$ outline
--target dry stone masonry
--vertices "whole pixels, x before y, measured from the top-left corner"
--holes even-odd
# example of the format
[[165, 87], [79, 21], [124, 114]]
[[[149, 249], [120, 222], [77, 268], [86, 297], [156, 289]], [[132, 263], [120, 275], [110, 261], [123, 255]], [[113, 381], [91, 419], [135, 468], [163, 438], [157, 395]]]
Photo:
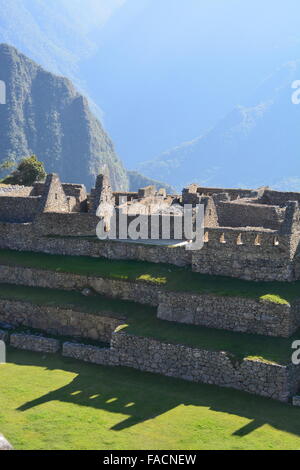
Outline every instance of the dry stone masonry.
[[[184, 266], [203, 274], [228, 276], [260, 282], [269, 281], [294, 282], [300, 279], [300, 213], [299, 209], [300, 193], [286, 193], [263, 188], [255, 190], [204, 188], [194, 184], [186, 188], [178, 195], [169, 195], [163, 190], [150, 186], [131, 193], [112, 191], [108, 175], [99, 175], [90, 195], [82, 184], [62, 184], [57, 174], [50, 174], [44, 183], [35, 183], [32, 187], [10, 186], [0, 188], [0, 249], [42, 252], [52, 254], [82, 256], [112, 260], [136, 260]], [[294, 399], [294, 404], [299, 404], [300, 369], [292, 364], [283, 365], [248, 359], [240, 361], [223, 351], [210, 351], [133, 335], [117, 329], [126, 321], [126, 315], [115, 316], [111, 311], [102, 311], [92, 314], [81, 308], [43, 305], [22, 301], [1, 299], [0, 305], [0, 339], [13, 347], [48, 354], [59, 353], [66, 357], [107, 366], [124, 366], [192, 381], [230, 387], [283, 401]], [[130, 282], [125, 279], [109, 279], [94, 275], [83, 275], [18, 266], [0, 265], [0, 282], [28, 286], [81, 291], [84, 298], [84, 293], [93, 292], [112, 298], [134, 301], [157, 308], [157, 317], [162, 320], [188, 324], [261, 335], [289, 338], [300, 327], [300, 296], [289, 303], [277, 304], [261, 299], [172, 291], [142, 281]], [[106, 230], [110, 228], [112, 208], [117, 212], [117, 219], [127, 214], [129, 222], [141, 214], [148, 223], [148, 235], [153, 228], [151, 216], [156, 215], [158, 223], [157, 241], [146, 245], [142, 239], [134, 243], [120, 239], [100, 241], [96, 236], [96, 226], [102, 218]], [[191, 204], [193, 217], [198, 203], [204, 206], [204, 247], [197, 250], [187, 250], [185, 245], [191, 240], [184, 238], [182, 247], [175, 241], [175, 225], [182, 217], [185, 204]], [[170, 210], [175, 214], [171, 219], [170, 244], [164, 244], [161, 239], [164, 219]], [[7, 322], [14, 328], [32, 329], [32, 333], [16, 331], [1, 326]], [[62, 336], [68, 336], [72, 340], [66, 341]], [[110, 345], [104, 348], [102, 342]]]
[[[45, 183], [37, 183], [29, 188], [14, 186], [0, 189], [0, 248], [23, 249], [53, 253], [80, 255], [118, 259], [135, 259], [191, 266], [193, 270], [204, 273], [237, 277], [249, 280], [271, 280], [292, 281], [300, 278], [299, 244], [300, 236], [299, 208], [300, 193], [289, 193], [274, 191], [264, 188], [257, 191], [205, 188], [192, 185], [184, 189], [181, 195], [166, 195], [165, 191], [158, 191], [153, 187], [147, 187], [135, 193], [112, 192], [108, 176], [99, 175], [95, 187], [89, 195], [84, 186], [77, 184], [61, 184], [58, 175], [48, 175]], [[99, 219], [96, 214], [98, 203], [102, 209], [97, 213], [104, 218], [107, 227], [110, 223], [108, 206], [115, 208], [118, 217], [125, 213], [129, 218], [128, 223], [137, 215], [142, 215], [149, 219], [149, 231], [151, 231], [151, 216], [158, 215], [161, 225], [166, 210], [174, 210], [179, 218], [185, 204], [203, 204], [205, 213], [204, 247], [200, 250], [188, 251], [184, 247], [172, 248], [160, 245], [149, 246], [112, 241], [100, 242], [95, 237], [96, 229]], [[161, 226], [158, 238], [162, 237]], [[172, 224], [170, 238], [172, 237]]]
[[42, 336], [33, 335], [17, 333], [10, 336], [10, 345], [16, 348], [26, 350], [45, 353], [49, 354], [53, 354], [57, 353], [60, 349], [60, 343], [58, 340], [50, 338], [46, 338]]

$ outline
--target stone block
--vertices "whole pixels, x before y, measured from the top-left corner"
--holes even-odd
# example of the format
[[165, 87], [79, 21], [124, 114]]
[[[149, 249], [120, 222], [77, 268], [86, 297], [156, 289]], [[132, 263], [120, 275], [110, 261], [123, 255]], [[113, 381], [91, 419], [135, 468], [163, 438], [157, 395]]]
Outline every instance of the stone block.
[[51, 354], [57, 353], [60, 349], [60, 341], [58, 340], [41, 336], [25, 334], [17, 333], [19, 334], [12, 334], [10, 338], [10, 345], [15, 348], [20, 349]]

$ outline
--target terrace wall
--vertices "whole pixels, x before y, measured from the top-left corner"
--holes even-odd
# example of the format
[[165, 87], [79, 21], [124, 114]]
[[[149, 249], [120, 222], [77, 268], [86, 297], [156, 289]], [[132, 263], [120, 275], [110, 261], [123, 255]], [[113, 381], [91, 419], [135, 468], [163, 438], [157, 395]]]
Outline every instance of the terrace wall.
[[235, 361], [225, 352], [215, 352], [202, 350], [185, 346], [162, 343], [153, 339], [134, 336], [120, 333], [115, 333], [110, 347], [118, 352], [120, 365], [126, 366], [192, 381], [213, 384], [225, 387], [230, 387], [282, 401], [288, 401], [298, 388], [300, 380], [300, 368], [295, 366], [284, 367], [280, 365], [245, 359], [240, 362]]
[[123, 332], [113, 333], [110, 350], [77, 344], [67, 343], [63, 344], [63, 355], [68, 357], [98, 364], [126, 366], [141, 370], [195, 382], [212, 384], [224, 387], [229, 387], [286, 402], [297, 392], [300, 382], [300, 368], [292, 365], [286, 366], [254, 360], [245, 359], [239, 362], [227, 353], [219, 351], [213, 352], [178, 344], [167, 344], [153, 339], [129, 335]]
[[[101, 241], [97, 239], [67, 236], [63, 237], [63, 234], [71, 235], [81, 227], [83, 234], [85, 230], [87, 235], [94, 234], [94, 230], [95, 216], [88, 214], [80, 214], [84, 216], [85, 222], [79, 228], [76, 222], [79, 214], [60, 214], [58, 215], [61, 220], [58, 229], [56, 223], [57, 219], [55, 214], [48, 213], [39, 215], [36, 220], [36, 224], [8, 224], [0, 223], [0, 249], [7, 249], [40, 252], [63, 255], [78, 256], [101, 257], [111, 259], [138, 260], [159, 263], [173, 264], [179, 266], [186, 266], [191, 265], [191, 252], [187, 251], [184, 247], [171, 247], [155, 245], [149, 245], [133, 243], [127, 243], [116, 241]], [[43, 229], [44, 236], [38, 236]], [[58, 231], [62, 231], [60, 235], [56, 235]], [[80, 216], [79, 221], [83, 222]]]
[[[238, 360], [228, 353], [220, 351], [209, 351], [178, 344], [168, 344], [149, 338], [135, 336], [120, 332], [112, 334], [111, 347], [107, 348], [71, 342], [64, 342], [62, 346], [62, 355], [74, 359], [101, 365], [118, 366], [125, 366], [140, 370], [199, 383], [204, 383], [233, 388], [250, 393], [267, 397], [287, 403], [299, 390], [300, 380], [300, 366], [283, 365], [248, 359]], [[8, 344], [18, 348], [52, 353], [60, 349], [60, 341], [52, 340], [38, 336], [26, 334], [7, 334], [3, 332], [2, 336]]]
[[291, 305], [287, 304], [282, 305], [248, 298], [197, 294], [185, 292], [174, 292], [166, 291], [155, 285], [145, 282], [134, 282], [122, 280], [106, 279], [99, 277], [79, 275], [75, 274], [41, 270], [30, 268], [7, 266], [0, 266], [0, 282], [39, 287], [67, 290], [81, 290], [88, 286], [100, 294], [113, 298], [119, 298], [123, 300], [129, 300], [158, 307], [158, 317], [165, 320], [206, 326], [221, 329], [274, 336], [288, 337], [300, 326], [300, 302], [296, 301]]
[[293, 305], [286, 304], [286, 305], [271, 303], [267, 301], [240, 297], [226, 297], [211, 295], [195, 295], [190, 293], [162, 292], [159, 297], [158, 318], [165, 320], [196, 325], [201, 325], [212, 328], [223, 329], [246, 333], [259, 334], [269, 336], [290, 337], [298, 328], [300, 324], [300, 305], [295, 302]]
[[79, 337], [106, 342], [110, 342], [112, 333], [122, 322], [121, 318], [116, 318], [114, 314], [110, 312], [102, 312], [98, 315], [79, 311], [71, 308], [55, 307], [44, 305], [37, 305], [27, 302], [22, 301], [0, 300], [0, 322], [8, 323], [16, 327], [23, 326], [43, 331], [49, 334], [67, 336]]
[[287, 235], [279, 235], [276, 231], [237, 229], [220, 227], [218, 228], [208, 228], [205, 232], [205, 245], [202, 250], [192, 251], [192, 267], [193, 271], [209, 274], [230, 276], [248, 280], [256, 280], [269, 281], [273, 280], [284, 281], [291, 281], [295, 279], [294, 267], [290, 257], [291, 243], [291, 238]]
[[41, 199], [40, 197], [31, 197], [13, 196], [15, 197], [7, 196], [0, 196], [0, 219], [3, 221], [16, 223], [23, 222], [29, 222], [33, 220], [39, 210]]
[[241, 202], [242, 203], [234, 202], [221, 201], [217, 203], [217, 208], [219, 225], [225, 227], [262, 227], [278, 231], [284, 219], [285, 213], [285, 209], [274, 206]]
[[236, 277], [249, 280], [269, 281], [273, 280], [284, 281], [292, 281], [296, 279], [300, 279], [299, 264], [294, 265], [294, 255], [297, 249], [300, 234], [296, 232], [292, 235], [271, 230], [267, 230], [240, 228], [209, 227], [205, 231], [205, 240], [204, 247], [200, 250], [186, 250], [184, 246], [175, 248], [160, 245], [149, 245], [116, 241], [100, 241], [95, 236], [95, 227], [100, 219], [89, 213], [44, 213], [37, 216], [33, 224], [18, 224], [0, 223], [0, 249], [6, 248], [18, 250], [32, 251], [66, 255], [101, 257], [112, 259], [128, 259], [171, 264], [182, 266], [191, 266], [193, 271], [209, 274]]

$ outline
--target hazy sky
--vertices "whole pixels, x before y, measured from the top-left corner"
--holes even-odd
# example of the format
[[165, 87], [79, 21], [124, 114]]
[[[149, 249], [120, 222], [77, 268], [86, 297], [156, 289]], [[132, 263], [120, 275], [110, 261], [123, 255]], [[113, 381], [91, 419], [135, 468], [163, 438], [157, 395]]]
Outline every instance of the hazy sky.
[[198, 136], [238, 104], [246, 104], [256, 87], [285, 62], [299, 58], [300, 28], [300, 2], [296, 0], [205, 0], [127, 0], [123, 7], [116, 11], [95, 39], [98, 45], [98, 52], [92, 59], [83, 64], [82, 73], [86, 78], [89, 88], [104, 112], [105, 123], [113, 138], [121, 155], [128, 161], [148, 158], [181, 142]]
[[299, 58], [300, 30], [300, 0], [73, 0], [0, 0], [0, 40], [12, 43], [50, 70], [65, 74], [82, 86], [102, 110], [104, 122], [116, 145], [118, 152], [129, 166], [134, 166], [134, 162], [149, 158], [183, 141], [193, 139], [213, 125], [236, 105], [246, 103], [263, 80], [285, 62]]

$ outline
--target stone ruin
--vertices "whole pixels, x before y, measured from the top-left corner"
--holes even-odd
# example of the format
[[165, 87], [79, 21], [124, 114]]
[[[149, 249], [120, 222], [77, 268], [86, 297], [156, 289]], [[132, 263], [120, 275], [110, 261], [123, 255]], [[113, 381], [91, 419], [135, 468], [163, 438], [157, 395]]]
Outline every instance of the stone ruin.
[[[122, 260], [139, 260], [188, 267], [195, 272], [260, 281], [294, 281], [300, 279], [299, 245], [300, 235], [299, 207], [300, 193], [273, 191], [267, 187], [255, 190], [241, 189], [206, 188], [194, 184], [184, 188], [181, 194], [169, 195], [163, 190], [150, 186], [135, 192], [112, 192], [108, 176], [99, 175], [95, 186], [89, 194], [83, 185], [61, 183], [57, 174], [49, 174], [44, 183], [35, 183], [32, 187], [10, 186], [0, 187], [0, 249], [5, 249]], [[245, 358], [239, 362], [223, 351], [210, 351], [179, 344], [171, 344], [153, 339], [131, 335], [116, 328], [125, 321], [107, 312], [92, 315], [73, 309], [33, 304], [29, 302], [1, 299], [0, 304], [0, 321], [39, 330], [43, 335], [0, 330], [0, 338], [13, 347], [47, 353], [60, 353], [67, 357], [103, 365], [132, 367], [142, 370], [194, 381], [235, 388], [286, 402], [299, 392], [300, 380], [299, 367], [290, 364], [284, 365]], [[153, 306], [157, 311], [157, 317], [161, 320], [245, 333], [289, 338], [300, 326], [299, 297], [290, 303], [279, 304], [245, 297], [204, 294], [185, 290], [172, 292], [150, 283], [110, 279], [19, 266], [4, 265], [0, 271], [0, 282], [52, 289], [79, 290], [85, 295], [90, 295], [91, 290], [101, 295]], [[188, 251], [183, 245], [159, 243], [148, 245], [141, 240], [134, 243], [127, 240], [97, 240], [96, 226], [102, 218], [106, 229], [110, 228], [112, 208], [120, 215], [126, 214], [129, 221], [137, 215], [162, 217], [170, 212], [180, 218], [187, 203], [195, 210], [200, 203], [204, 206], [204, 245], [200, 250]], [[89, 340], [109, 342], [109, 347], [85, 344]], [[74, 337], [76, 341], [64, 342], [63, 335]], [[44, 336], [51, 333], [62, 337], [55, 339]], [[77, 338], [85, 338], [85, 343], [81, 343]]]
[[[1, 186], [0, 191], [0, 247], [33, 249], [39, 240], [43, 252], [48, 250], [49, 237], [81, 237], [96, 236], [96, 227], [100, 219], [104, 218], [106, 230], [109, 232], [112, 209], [116, 210], [117, 215], [126, 214], [129, 222], [139, 214], [149, 219], [149, 239], [150, 235], [152, 215], [156, 215], [161, 218], [157, 238], [162, 239], [162, 221], [165, 215], [171, 213], [171, 227], [170, 240], [174, 239], [174, 230], [175, 220], [181, 218], [184, 205], [188, 204], [195, 209], [199, 203], [204, 206], [204, 247], [188, 254], [175, 249], [173, 259], [169, 252], [167, 262], [179, 265], [190, 264], [193, 270], [204, 273], [231, 276], [254, 280], [279, 280], [292, 281], [300, 278], [299, 248], [300, 232], [299, 211], [300, 193], [274, 191], [266, 187], [257, 190], [239, 189], [206, 188], [193, 184], [183, 189], [182, 194], [168, 195], [164, 189], [157, 190], [154, 186], [143, 187], [137, 192], [112, 192], [108, 176], [99, 174], [95, 187], [88, 193], [84, 185], [61, 183], [57, 174], [49, 174], [44, 183], [35, 183], [32, 187], [14, 186]], [[157, 245], [158, 260], [153, 253], [151, 261], [161, 261], [161, 247]], [[74, 248], [74, 255], [78, 254], [78, 250]], [[122, 238], [119, 233], [116, 238]], [[126, 259], [126, 253], [121, 256]]]

